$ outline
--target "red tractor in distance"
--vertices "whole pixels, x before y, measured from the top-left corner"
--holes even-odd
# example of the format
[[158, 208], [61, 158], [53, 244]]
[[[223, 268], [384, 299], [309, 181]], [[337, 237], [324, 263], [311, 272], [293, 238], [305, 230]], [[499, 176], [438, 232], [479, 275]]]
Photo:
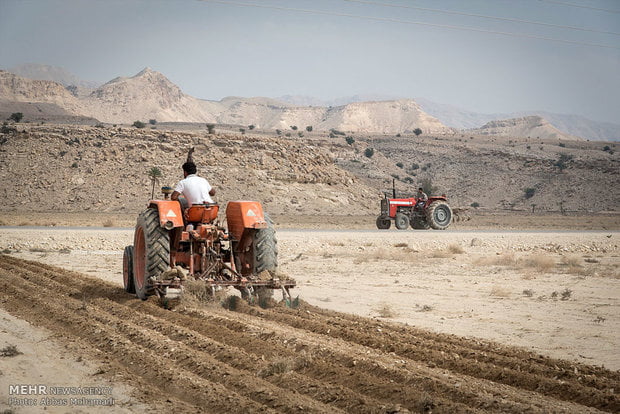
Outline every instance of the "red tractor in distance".
[[414, 229], [427, 229], [431, 228], [439, 230], [443, 230], [447, 228], [452, 221], [453, 214], [445, 195], [439, 196], [429, 196], [426, 203], [421, 204], [418, 199], [414, 197], [404, 198], [396, 198], [395, 184], [393, 179], [392, 198], [388, 198], [388, 193], [385, 193], [385, 197], [381, 201], [381, 213], [376, 220], [376, 225], [378, 229], [390, 229], [392, 219], [396, 228], [400, 230], [405, 230], [409, 225]]

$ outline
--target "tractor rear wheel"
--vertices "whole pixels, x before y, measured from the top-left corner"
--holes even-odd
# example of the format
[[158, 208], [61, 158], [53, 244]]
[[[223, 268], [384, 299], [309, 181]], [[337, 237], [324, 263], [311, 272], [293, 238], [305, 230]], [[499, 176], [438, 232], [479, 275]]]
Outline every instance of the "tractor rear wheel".
[[126, 246], [124, 250], [123, 259], [123, 282], [125, 291], [129, 293], [135, 293], [134, 279], [133, 270], [133, 246]]
[[150, 279], [159, 277], [161, 273], [169, 268], [170, 254], [170, 239], [168, 231], [161, 227], [157, 210], [153, 208], [149, 208], [138, 216], [134, 239], [134, 246], [133, 269], [135, 293], [140, 299], [145, 300], [151, 294], [152, 286]]
[[442, 230], [446, 229], [451, 223], [453, 214], [451, 209], [447, 203], [443, 201], [435, 201], [428, 207], [427, 214], [427, 221], [433, 229]]
[[[276, 237], [273, 222], [267, 214], [265, 214], [265, 219], [269, 227], [263, 229], [259, 229], [254, 232], [253, 239], [254, 256], [253, 271], [257, 276], [266, 271], [273, 275], [277, 268], [277, 260], [278, 250]], [[257, 287], [256, 292], [260, 303], [265, 301], [273, 297], [273, 289], [261, 287]]]
[[409, 220], [408, 216], [403, 213], [398, 213], [396, 214], [395, 219], [395, 224], [396, 228], [400, 230], [406, 230], [409, 224]]
[[378, 229], [389, 229], [391, 225], [391, 221], [390, 219], [385, 217], [386, 216], [378, 216], [376, 220], [376, 225]]

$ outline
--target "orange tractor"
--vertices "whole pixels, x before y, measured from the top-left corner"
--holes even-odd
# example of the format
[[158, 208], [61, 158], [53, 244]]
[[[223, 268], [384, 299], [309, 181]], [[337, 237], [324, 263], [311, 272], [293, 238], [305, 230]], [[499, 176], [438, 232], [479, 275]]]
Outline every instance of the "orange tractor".
[[242, 297], [249, 299], [271, 297], [274, 289], [282, 290], [284, 299], [290, 304], [291, 298], [289, 289], [295, 286], [295, 281], [289, 279], [281, 280], [276, 276], [277, 260], [277, 243], [272, 222], [264, 213], [260, 203], [253, 201], [231, 201], [226, 208], [227, 229], [221, 226], [217, 220], [219, 208], [218, 204], [202, 204], [183, 209], [180, 202], [170, 200], [171, 187], [163, 187], [164, 200], [153, 200], [149, 202], [148, 208], [138, 215], [133, 245], [125, 247], [123, 261], [123, 278], [125, 290], [144, 300], [151, 295], [156, 295], [164, 301], [179, 298], [183, 291], [183, 282], [189, 278], [203, 281], [213, 294], [218, 287], [232, 286], [241, 291]]

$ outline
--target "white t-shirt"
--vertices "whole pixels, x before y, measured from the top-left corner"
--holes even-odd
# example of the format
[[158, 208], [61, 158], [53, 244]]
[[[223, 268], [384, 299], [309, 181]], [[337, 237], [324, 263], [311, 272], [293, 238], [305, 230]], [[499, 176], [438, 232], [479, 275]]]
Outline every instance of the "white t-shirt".
[[187, 200], [190, 206], [193, 204], [214, 203], [213, 199], [210, 197], [209, 193], [212, 188], [207, 180], [194, 174], [190, 174], [176, 185], [175, 190], [183, 195]]

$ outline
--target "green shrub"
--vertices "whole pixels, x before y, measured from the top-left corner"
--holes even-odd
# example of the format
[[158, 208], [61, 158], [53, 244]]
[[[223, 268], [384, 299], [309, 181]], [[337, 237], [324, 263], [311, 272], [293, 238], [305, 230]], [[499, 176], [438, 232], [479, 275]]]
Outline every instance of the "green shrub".
[[417, 136], [421, 135], [422, 134], [422, 130], [419, 128], [417, 128], [413, 130], [414, 134]]
[[12, 113], [9, 118], [9, 120], [12, 120], [18, 123], [22, 120], [24, 115], [20, 112], [15, 112], [17, 113]]
[[562, 171], [568, 167], [568, 162], [570, 162], [573, 158], [573, 156], [568, 154], [560, 154], [560, 157], [553, 165]]
[[426, 178], [422, 179], [419, 186], [422, 187], [424, 192], [429, 196], [438, 192], [436, 187], [433, 184], [431, 178]]
[[399, 162], [395, 165], [402, 169], [404, 166], [405, 165], [401, 162]]
[[251, 124], [253, 125], [249, 125], [248, 128], [250, 130], [251, 130], [255, 129], [255, 125]]
[[150, 125], [154, 125], [157, 124], [157, 120], [155, 119], [150, 119], [149, 122]]
[[311, 126], [306, 126], [306, 130], [307, 132], [311, 132], [313, 131], [313, 127]]
[[347, 143], [347, 144], [352, 145], [355, 141], [355, 139], [351, 136], [347, 136], [345, 139]]
[[372, 148], [366, 148], [365, 152], [364, 153], [366, 157], [371, 158], [374, 154], [374, 149]]
[[140, 121], [135, 121], [132, 125], [136, 128], [141, 129], [141, 128], [145, 128], [146, 124]]
[[525, 196], [525, 198], [528, 199], [532, 198], [535, 194], [537, 189], [529, 187], [531, 188], [527, 188], [524, 190]]
[[478, 202], [474, 202], [470, 204], [471, 207], [476, 208], [480, 207], [480, 204]]
[[206, 126], [208, 130], [208, 134], [214, 134], [215, 132], [215, 125], [213, 124], [206, 124]]

